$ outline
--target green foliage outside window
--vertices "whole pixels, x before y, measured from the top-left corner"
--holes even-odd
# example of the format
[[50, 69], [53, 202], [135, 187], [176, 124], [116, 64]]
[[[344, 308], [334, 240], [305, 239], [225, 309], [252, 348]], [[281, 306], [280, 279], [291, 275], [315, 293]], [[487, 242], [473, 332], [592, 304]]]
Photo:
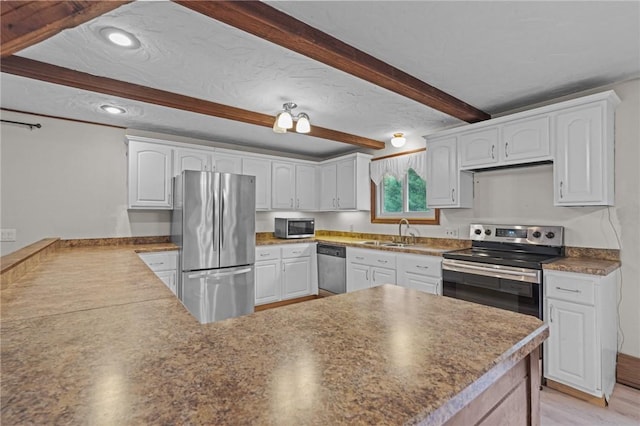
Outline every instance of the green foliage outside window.
[[[383, 213], [423, 212], [427, 212], [426, 195], [426, 182], [413, 169], [409, 169], [407, 176], [408, 181], [406, 191], [405, 190], [403, 181], [389, 175], [385, 175], [382, 182], [383, 186], [382, 190], [383, 200]], [[405, 192], [408, 199], [408, 207], [405, 211], [404, 204], [405, 206], [404, 196]]]

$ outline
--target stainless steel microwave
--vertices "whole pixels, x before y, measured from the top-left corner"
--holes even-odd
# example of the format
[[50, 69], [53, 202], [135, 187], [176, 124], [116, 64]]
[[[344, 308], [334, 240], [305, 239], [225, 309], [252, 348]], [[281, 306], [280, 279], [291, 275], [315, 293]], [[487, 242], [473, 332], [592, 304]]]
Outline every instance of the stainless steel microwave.
[[315, 233], [315, 218], [275, 218], [275, 236], [278, 238], [305, 238], [314, 237]]

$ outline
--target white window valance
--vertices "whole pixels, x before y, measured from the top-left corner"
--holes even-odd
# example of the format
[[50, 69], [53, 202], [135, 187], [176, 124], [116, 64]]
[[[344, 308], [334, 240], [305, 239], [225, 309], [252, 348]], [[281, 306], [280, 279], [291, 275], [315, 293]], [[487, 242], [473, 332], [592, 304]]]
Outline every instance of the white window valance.
[[370, 176], [372, 181], [378, 186], [385, 174], [389, 174], [399, 180], [404, 179], [409, 169], [413, 169], [422, 179], [426, 180], [426, 151], [415, 153], [388, 158], [379, 160], [371, 161], [370, 166]]

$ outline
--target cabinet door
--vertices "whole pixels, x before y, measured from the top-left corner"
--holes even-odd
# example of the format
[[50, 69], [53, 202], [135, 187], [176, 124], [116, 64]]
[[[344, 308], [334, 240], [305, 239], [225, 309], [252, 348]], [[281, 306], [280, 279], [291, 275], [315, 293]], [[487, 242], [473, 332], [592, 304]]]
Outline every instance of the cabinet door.
[[229, 154], [217, 153], [217, 151], [214, 155], [214, 172], [225, 173], [242, 174], [242, 157], [234, 155]]
[[498, 151], [498, 126], [489, 128], [463, 134], [460, 137], [459, 145], [460, 155], [460, 166], [463, 168], [478, 166], [488, 166], [497, 163], [499, 156]]
[[206, 171], [211, 171], [211, 155], [209, 152], [203, 151], [183, 149], [176, 149], [174, 153], [174, 176], [180, 175], [181, 172], [185, 170]]
[[441, 279], [430, 277], [409, 272], [402, 272], [402, 276], [398, 271], [398, 285], [408, 288], [419, 290], [428, 293], [438, 295], [442, 293], [441, 284]]
[[280, 259], [274, 260], [258, 262], [255, 263], [255, 305], [274, 302], [281, 300], [280, 269]]
[[545, 354], [545, 376], [549, 378], [581, 389], [587, 392], [594, 393], [599, 385], [600, 370], [598, 352], [596, 345], [596, 324], [595, 311], [593, 307], [547, 298], [545, 312], [549, 327], [549, 340], [544, 344]]
[[347, 263], [347, 292], [350, 292], [362, 289], [370, 288], [370, 267], [356, 263]]
[[337, 185], [336, 192], [336, 202], [338, 209], [356, 209], [356, 164], [355, 159], [349, 159], [337, 163], [336, 168]]
[[456, 137], [451, 137], [427, 144], [427, 167], [428, 179], [427, 204], [431, 207], [439, 207], [454, 206], [456, 203], [456, 190], [458, 181], [457, 177], [458, 173], [456, 158]]
[[316, 209], [317, 202], [316, 199], [317, 192], [316, 191], [316, 170], [315, 166], [305, 165], [296, 165], [296, 182], [295, 186], [296, 190], [296, 203], [295, 208], [302, 210], [312, 210]]
[[242, 174], [248, 175], [252, 175], [256, 177], [256, 209], [265, 210], [270, 209], [271, 205], [271, 161], [264, 159], [243, 158], [242, 163]]
[[282, 259], [283, 269], [283, 277], [282, 282], [283, 292], [282, 299], [288, 299], [310, 295], [311, 293], [311, 261], [309, 257]]
[[329, 211], [337, 209], [337, 201], [336, 197], [337, 183], [337, 165], [333, 163], [331, 164], [327, 164], [320, 167], [320, 190], [319, 209]]
[[271, 205], [273, 209], [294, 209], [295, 187], [295, 169], [293, 164], [289, 163], [272, 162], [272, 201]]
[[128, 190], [129, 208], [166, 209], [171, 209], [172, 205], [171, 194], [172, 176], [172, 148], [167, 146], [142, 142], [130, 141], [128, 153]]
[[551, 158], [550, 145], [550, 133], [549, 116], [545, 116], [529, 118], [516, 121], [512, 123], [504, 125], [502, 131], [501, 150], [500, 148], [501, 160], [506, 163], [519, 162], [539, 161]]
[[604, 180], [606, 172], [603, 167], [606, 156], [602, 127], [602, 119], [603, 113], [601, 105], [592, 105], [557, 114], [556, 129], [556, 158], [554, 166], [556, 205], [606, 205], [605, 188]]
[[396, 271], [393, 269], [375, 267], [371, 267], [371, 287], [378, 286], [384, 284], [396, 284]]

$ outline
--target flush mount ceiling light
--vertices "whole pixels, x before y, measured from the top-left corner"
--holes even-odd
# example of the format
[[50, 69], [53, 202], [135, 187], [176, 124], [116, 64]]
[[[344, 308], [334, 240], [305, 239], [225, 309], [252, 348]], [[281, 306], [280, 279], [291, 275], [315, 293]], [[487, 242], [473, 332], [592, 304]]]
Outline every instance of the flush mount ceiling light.
[[394, 135], [391, 141], [392, 146], [399, 148], [403, 146], [406, 142], [406, 138], [405, 138], [403, 133], [394, 133]]
[[283, 105], [283, 111], [277, 114], [275, 120], [273, 127], [273, 131], [276, 133], [286, 133], [288, 129], [292, 129], [294, 126], [294, 121], [296, 122], [295, 129], [297, 133], [310, 133], [310, 120], [308, 114], [302, 112], [294, 116], [292, 112], [298, 105], [293, 102], [288, 102]]
[[111, 43], [121, 47], [132, 49], [139, 47], [140, 43], [138, 39], [133, 35], [123, 30], [113, 27], [105, 27], [100, 30], [100, 34], [108, 41]]
[[105, 104], [100, 106], [101, 109], [111, 114], [123, 114], [127, 111], [123, 108], [111, 105], [109, 105]]

